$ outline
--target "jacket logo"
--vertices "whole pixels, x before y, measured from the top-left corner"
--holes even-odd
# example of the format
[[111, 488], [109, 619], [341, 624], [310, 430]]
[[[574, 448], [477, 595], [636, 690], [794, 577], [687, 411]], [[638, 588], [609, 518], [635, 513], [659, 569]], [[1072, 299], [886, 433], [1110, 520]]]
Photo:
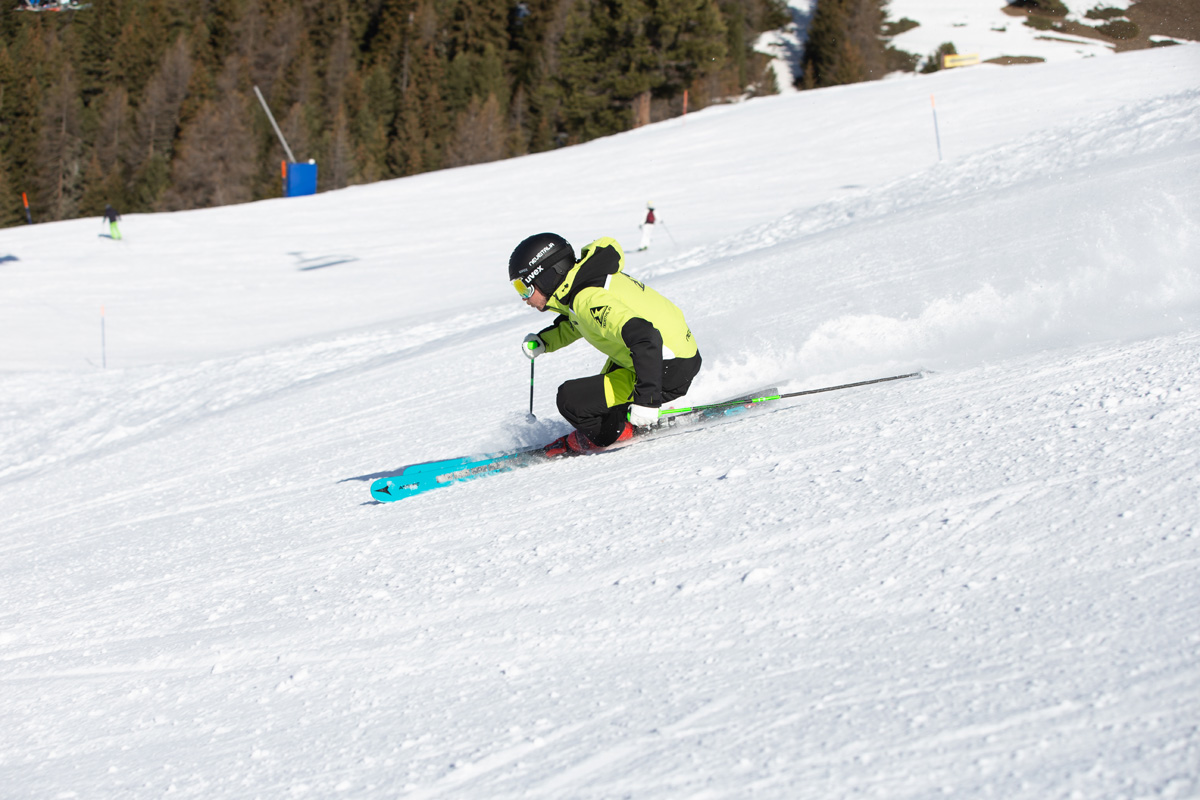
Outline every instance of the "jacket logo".
[[590, 313], [592, 317], [599, 326], [605, 327], [611, 310], [609, 306], [599, 306], [590, 308]]

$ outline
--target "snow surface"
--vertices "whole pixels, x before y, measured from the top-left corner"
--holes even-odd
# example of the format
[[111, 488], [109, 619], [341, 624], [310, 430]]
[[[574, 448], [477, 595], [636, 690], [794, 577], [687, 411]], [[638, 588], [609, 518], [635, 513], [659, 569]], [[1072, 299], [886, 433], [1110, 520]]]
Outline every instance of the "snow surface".
[[[1200, 46], [1188, 46], [1008, 69], [991, 66], [771, 98], [706, 111], [562, 151], [301, 198], [193, 212], [125, 217], [123, 242], [100, 238], [96, 219], [0, 230], [0, 797], [779, 797], [1200, 797]], [[548, 322], [518, 302], [503, 275], [509, 251], [525, 234], [557, 229], [578, 245], [604, 234], [632, 242], [647, 198], [666, 222], [650, 252], [629, 254], [629, 270], [679, 302], [706, 358], [688, 404], [770, 385], [792, 391], [925, 368], [925, 378], [777, 403], [740, 420], [666, 436], [608, 454], [535, 467], [380, 506], [370, 503], [366, 479], [417, 461], [541, 442], [567, 430], [552, 402], [559, 381], [596, 370], [603, 359], [583, 345], [537, 360], [535, 424], [525, 423], [530, 382], [520, 339]], [[929, 96], [936, 96], [943, 160], [938, 161]]]

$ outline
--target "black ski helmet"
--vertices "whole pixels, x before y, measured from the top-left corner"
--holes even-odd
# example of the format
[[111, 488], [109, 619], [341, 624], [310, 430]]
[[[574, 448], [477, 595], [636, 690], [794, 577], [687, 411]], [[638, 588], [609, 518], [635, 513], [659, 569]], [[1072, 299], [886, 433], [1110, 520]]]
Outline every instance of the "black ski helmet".
[[575, 258], [573, 248], [565, 238], [555, 233], [541, 233], [526, 238], [514, 249], [509, 262], [509, 277], [514, 283], [519, 280], [527, 287], [532, 286], [540, 291], [549, 298], [558, 287], [569, 270], [574, 266]]

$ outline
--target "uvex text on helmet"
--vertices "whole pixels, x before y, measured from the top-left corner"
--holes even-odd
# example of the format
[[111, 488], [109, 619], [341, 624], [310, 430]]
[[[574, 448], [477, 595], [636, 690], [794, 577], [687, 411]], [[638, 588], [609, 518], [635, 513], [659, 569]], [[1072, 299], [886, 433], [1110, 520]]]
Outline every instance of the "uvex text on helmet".
[[541, 233], [526, 238], [514, 249], [509, 262], [509, 278], [514, 281], [520, 279], [525, 285], [535, 287], [548, 297], [557, 289], [563, 278], [574, 264], [575, 258], [572, 246], [562, 236], [552, 233]]

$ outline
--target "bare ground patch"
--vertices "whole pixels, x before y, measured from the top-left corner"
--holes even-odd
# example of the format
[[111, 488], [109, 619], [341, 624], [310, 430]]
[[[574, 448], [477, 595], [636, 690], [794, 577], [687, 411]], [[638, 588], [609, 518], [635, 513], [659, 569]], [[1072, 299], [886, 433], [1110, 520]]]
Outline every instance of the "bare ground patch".
[[[1151, 36], [1166, 37], [1181, 40], [1200, 41], [1200, 4], [1195, 0], [1139, 0], [1128, 9], [1125, 16], [1138, 26], [1138, 34], [1128, 38], [1116, 38], [1103, 34], [1095, 27], [1072, 21], [1034, 9], [1009, 5], [1003, 9], [1007, 15], [1034, 21], [1034, 26], [1048, 31], [1046, 38], [1053, 38], [1052, 33], [1104, 42], [1118, 52], [1137, 50], [1160, 45], [1151, 41]], [[1034, 63], [1043, 59], [1020, 56], [1004, 56], [997, 59], [990, 59], [989, 63], [1015, 64]], [[1104, 0], [1083, 0], [1101, 8]], [[1076, 12], [1087, 10], [1075, 7]]]

